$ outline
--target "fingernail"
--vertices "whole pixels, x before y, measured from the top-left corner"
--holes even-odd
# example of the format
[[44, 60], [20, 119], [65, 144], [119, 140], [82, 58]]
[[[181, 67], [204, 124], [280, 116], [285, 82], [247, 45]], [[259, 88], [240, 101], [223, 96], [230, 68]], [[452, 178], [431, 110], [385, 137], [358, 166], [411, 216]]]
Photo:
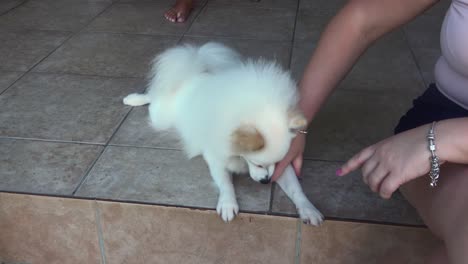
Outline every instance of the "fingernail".
[[342, 169], [340, 168], [336, 170], [336, 174], [337, 176], [341, 176], [342, 172]]

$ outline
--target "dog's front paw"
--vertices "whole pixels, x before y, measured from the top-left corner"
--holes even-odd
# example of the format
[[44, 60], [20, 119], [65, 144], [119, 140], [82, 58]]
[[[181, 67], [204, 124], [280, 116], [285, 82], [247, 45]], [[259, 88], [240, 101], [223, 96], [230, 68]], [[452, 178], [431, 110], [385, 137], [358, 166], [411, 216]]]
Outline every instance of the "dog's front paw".
[[323, 221], [323, 215], [310, 203], [304, 203], [300, 205], [302, 206], [298, 206], [297, 209], [298, 212], [300, 217], [304, 224], [312, 225], [316, 226], [320, 225]]
[[218, 201], [217, 208], [217, 212], [219, 216], [224, 220], [222, 221], [228, 222], [234, 219], [234, 217], [238, 214], [239, 208], [239, 207], [236, 200], [234, 199], [228, 198], [224, 198], [220, 197]]

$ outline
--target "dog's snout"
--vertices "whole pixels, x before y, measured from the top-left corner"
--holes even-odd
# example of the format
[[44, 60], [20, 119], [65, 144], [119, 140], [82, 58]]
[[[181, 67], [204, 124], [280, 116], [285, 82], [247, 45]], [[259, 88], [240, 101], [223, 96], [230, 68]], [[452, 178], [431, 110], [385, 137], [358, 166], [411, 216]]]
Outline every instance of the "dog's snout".
[[264, 178], [259, 181], [259, 182], [263, 184], [267, 184], [270, 183], [271, 179], [271, 178], [267, 176], [267, 177]]

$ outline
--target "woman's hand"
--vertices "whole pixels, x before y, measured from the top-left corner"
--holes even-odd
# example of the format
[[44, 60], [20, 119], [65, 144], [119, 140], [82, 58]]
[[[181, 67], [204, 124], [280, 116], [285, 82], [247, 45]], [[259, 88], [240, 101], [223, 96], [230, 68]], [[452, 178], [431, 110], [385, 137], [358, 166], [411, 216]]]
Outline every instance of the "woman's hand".
[[298, 134], [291, 143], [290, 149], [284, 158], [277, 164], [274, 172], [272, 176], [272, 181], [276, 181], [283, 173], [285, 169], [288, 165], [292, 163], [294, 169], [297, 176], [299, 176], [301, 171], [303, 160], [303, 153], [305, 148], [306, 138], [305, 134]]
[[418, 177], [425, 175], [430, 171], [430, 160], [431, 154], [428, 148], [426, 136], [429, 129], [429, 125], [425, 125], [388, 138], [376, 144], [366, 148], [354, 156], [337, 171], [337, 176], [343, 176], [361, 167], [363, 180], [374, 192], [378, 192], [382, 198], [387, 199], [403, 184]]

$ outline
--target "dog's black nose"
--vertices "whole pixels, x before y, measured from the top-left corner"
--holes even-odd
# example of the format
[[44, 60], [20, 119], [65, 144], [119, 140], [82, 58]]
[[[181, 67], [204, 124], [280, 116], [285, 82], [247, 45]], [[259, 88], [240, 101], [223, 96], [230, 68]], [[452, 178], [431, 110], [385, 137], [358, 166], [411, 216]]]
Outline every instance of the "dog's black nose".
[[267, 184], [270, 183], [271, 179], [272, 178], [267, 177], [262, 179], [259, 181], [259, 182], [263, 184]]

